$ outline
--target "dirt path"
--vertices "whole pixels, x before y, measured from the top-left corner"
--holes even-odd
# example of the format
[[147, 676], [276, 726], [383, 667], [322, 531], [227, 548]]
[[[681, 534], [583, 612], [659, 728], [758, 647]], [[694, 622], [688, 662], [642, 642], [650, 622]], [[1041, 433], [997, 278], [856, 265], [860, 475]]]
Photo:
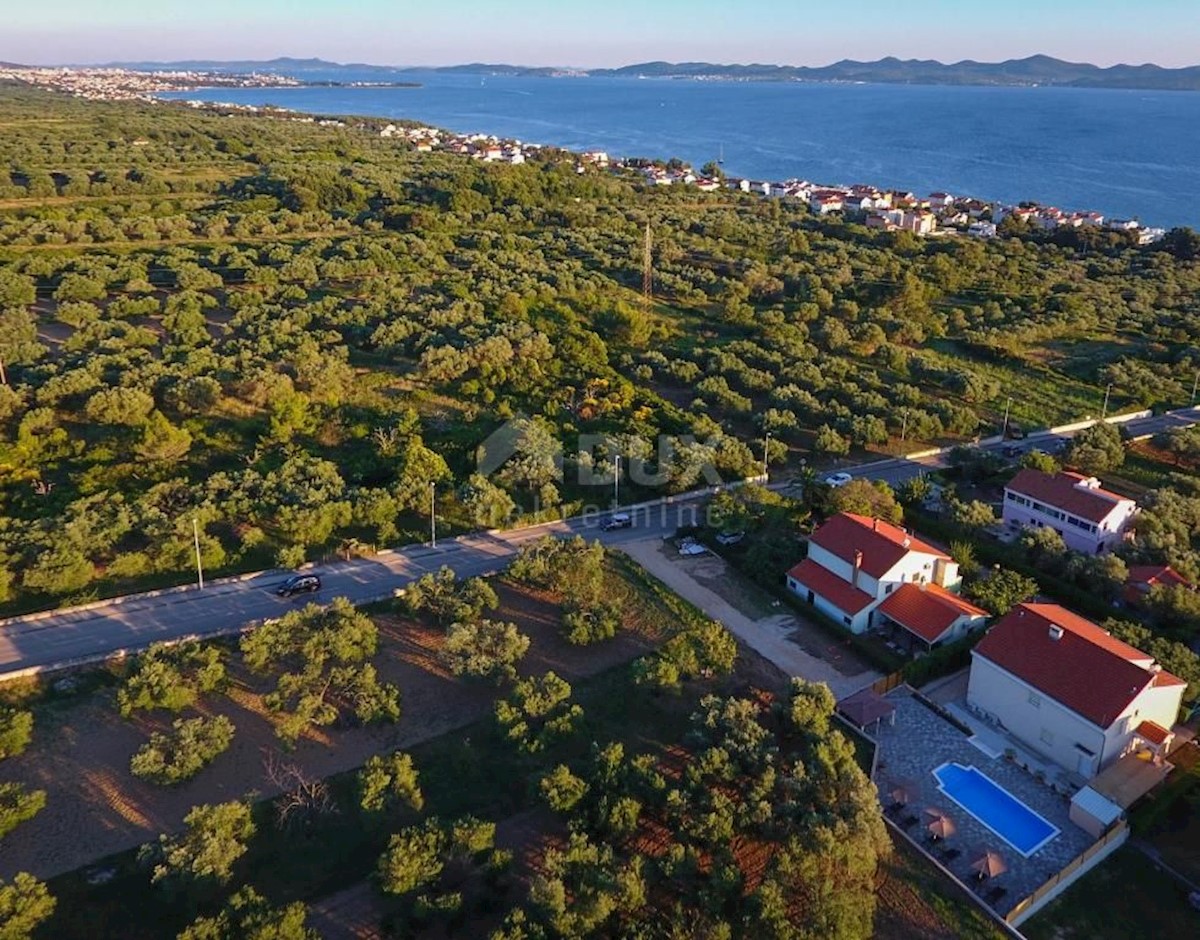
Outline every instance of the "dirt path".
[[[800, 625], [795, 617], [787, 613], [774, 614], [756, 619], [746, 615], [714, 591], [703, 585], [686, 570], [682, 560], [659, 540], [623, 544], [622, 549], [674, 591], [715, 619], [720, 621], [738, 638], [789, 675], [827, 683], [839, 699], [878, 679], [881, 674], [873, 670], [866, 670], [847, 675], [830, 662], [809, 654], [790, 638]], [[725, 576], [731, 580], [740, 577], [713, 555], [705, 558], [726, 567]], [[835, 648], [830, 655], [838, 655]]]

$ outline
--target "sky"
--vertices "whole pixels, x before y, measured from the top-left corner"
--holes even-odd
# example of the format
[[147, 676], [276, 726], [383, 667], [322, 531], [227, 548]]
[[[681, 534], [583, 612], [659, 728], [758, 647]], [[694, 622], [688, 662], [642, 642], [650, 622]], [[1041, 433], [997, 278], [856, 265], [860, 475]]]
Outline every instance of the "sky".
[[288, 56], [389, 65], [445, 65], [480, 61], [535, 66], [606, 67], [653, 60], [823, 65], [844, 58], [868, 60], [890, 55], [955, 61], [966, 58], [992, 62], [1039, 53], [1102, 65], [1151, 62], [1170, 67], [1200, 64], [1200, 0], [689, 0], [199, 0], [46, 0], [7, 4], [0, 34], [0, 61], [41, 64], [193, 59], [264, 59]]

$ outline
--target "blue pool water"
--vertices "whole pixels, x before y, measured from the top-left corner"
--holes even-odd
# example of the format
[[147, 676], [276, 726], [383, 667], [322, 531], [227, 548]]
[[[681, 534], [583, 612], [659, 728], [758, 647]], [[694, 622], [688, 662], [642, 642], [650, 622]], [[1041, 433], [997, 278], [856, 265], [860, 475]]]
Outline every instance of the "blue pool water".
[[974, 767], [967, 767], [954, 763], [947, 763], [932, 771], [940, 790], [987, 828], [1027, 858], [1059, 834], [1060, 830]]

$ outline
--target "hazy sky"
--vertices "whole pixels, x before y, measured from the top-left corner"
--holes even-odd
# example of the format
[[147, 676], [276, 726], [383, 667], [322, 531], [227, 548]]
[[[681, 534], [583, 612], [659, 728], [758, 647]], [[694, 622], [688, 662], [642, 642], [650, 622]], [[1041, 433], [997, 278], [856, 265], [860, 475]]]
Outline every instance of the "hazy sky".
[[0, 32], [0, 60], [28, 63], [77, 63], [143, 59], [308, 57], [398, 65], [449, 64], [480, 61], [533, 65], [610, 66], [655, 59], [821, 65], [842, 58], [872, 59], [888, 55], [955, 61], [964, 57], [992, 61], [1038, 53], [1101, 64], [1154, 62], [1168, 66], [1200, 64], [1200, 0], [719, 0], [384, 0], [47, 0], [7, 3]]

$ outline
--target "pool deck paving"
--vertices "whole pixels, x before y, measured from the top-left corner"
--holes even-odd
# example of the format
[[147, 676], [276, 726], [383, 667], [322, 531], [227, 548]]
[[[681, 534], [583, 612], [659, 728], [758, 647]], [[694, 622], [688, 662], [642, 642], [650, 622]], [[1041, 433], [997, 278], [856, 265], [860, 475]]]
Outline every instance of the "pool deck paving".
[[[896, 823], [914, 815], [918, 820], [905, 827], [906, 832], [968, 886], [980, 885], [970, 867], [982, 846], [998, 851], [1009, 868], [1006, 873], [982, 883], [983, 895], [999, 885], [1006, 893], [991, 905], [1002, 916], [1096, 841], [1069, 819], [1069, 800], [1001, 755], [991, 756], [971, 743], [965, 733], [914, 696], [911, 689], [902, 685], [886, 696], [896, 709], [894, 724], [883, 723], [869, 731], [879, 744], [876, 781], [886, 808], [892, 780], [909, 781], [915, 789], [908, 807], [889, 814]], [[973, 766], [1061, 831], [1027, 858], [940, 791], [932, 771], [949, 762]], [[928, 844], [924, 809], [940, 808], [952, 819], [957, 831], [951, 838]], [[949, 860], [940, 853], [957, 849], [960, 854]]]

